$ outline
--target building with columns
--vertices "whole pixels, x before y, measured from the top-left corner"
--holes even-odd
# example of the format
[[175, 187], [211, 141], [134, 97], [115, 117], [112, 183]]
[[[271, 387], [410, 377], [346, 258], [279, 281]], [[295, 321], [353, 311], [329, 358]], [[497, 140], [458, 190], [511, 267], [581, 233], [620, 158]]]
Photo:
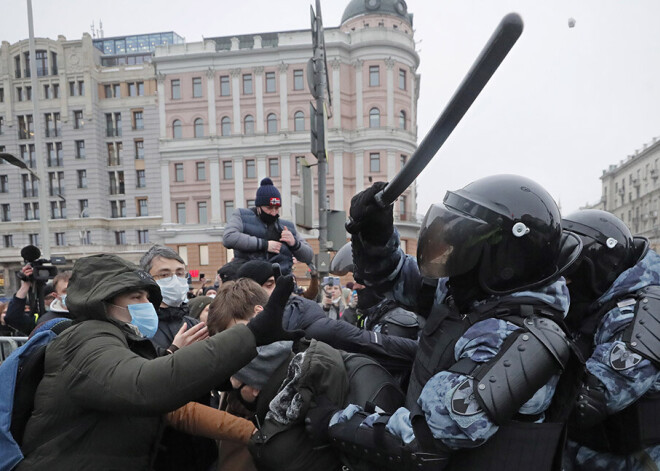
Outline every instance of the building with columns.
[[[304, 161], [312, 164], [317, 161], [310, 152], [310, 96], [306, 65], [312, 54], [312, 39], [310, 29], [292, 31], [247, 34], [238, 36], [207, 38], [201, 42], [169, 45], [157, 48], [153, 58], [157, 79], [162, 217], [158, 238], [183, 254], [191, 268], [213, 271], [233, 257], [221, 244], [224, 224], [235, 208], [252, 206], [260, 180], [269, 176], [282, 194], [282, 217], [295, 221], [295, 203], [302, 202], [300, 167]], [[420, 78], [416, 72], [419, 62], [413, 35], [412, 18], [403, 0], [350, 0], [339, 27], [324, 27], [331, 105], [327, 126], [328, 171], [327, 188], [330, 209], [348, 211], [351, 197], [375, 181], [391, 180], [416, 148], [417, 130], [416, 120]], [[418, 223], [416, 216], [416, 189], [413, 184], [395, 203], [395, 218], [405, 251], [415, 254]], [[316, 231], [303, 231], [317, 249]], [[319, 207], [314, 192], [314, 208]]]

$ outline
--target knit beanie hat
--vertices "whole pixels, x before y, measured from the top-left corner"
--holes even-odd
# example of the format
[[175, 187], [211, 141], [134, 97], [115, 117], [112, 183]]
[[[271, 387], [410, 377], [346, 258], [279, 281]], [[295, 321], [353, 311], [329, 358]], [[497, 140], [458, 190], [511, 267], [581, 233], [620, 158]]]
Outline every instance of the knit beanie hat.
[[262, 390], [277, 368], [281, 366], [283, 362], [287, 361], [292, 351], [293, 342], [289, 341], [280, 341], [268, 345], [257, 347], [258, 354], [250, 363], [234, 374], [234, 378], [247, 385]]
[[245, 260], [239, 259], [233, 259], [232, 261], [222, 266], [217, 272], [221, 279], [223, 283], [228, 281], [232, 281], [238, 279], [238, 270], [241, 265], [245, 263]]
[[260, 182], [260, 186], [257, 190], [255, 202], [255, 207], [266, 206], [270, 206], [281, 207], [281, 196], [279, 191], [273, 184], [272, 180], [267, 177]]
[[271, 277], [275, 276], [272, 263], [261, 260], [252, 260], [245, 263], [238, 269], [237, 278], [248, 278], [256, 282], [261, 286]]
[[188, 301], [189, 313], [190, 317], [198, 319], [203, 309], [213, 301], [212, 297], [204, 296], [198, 296]]

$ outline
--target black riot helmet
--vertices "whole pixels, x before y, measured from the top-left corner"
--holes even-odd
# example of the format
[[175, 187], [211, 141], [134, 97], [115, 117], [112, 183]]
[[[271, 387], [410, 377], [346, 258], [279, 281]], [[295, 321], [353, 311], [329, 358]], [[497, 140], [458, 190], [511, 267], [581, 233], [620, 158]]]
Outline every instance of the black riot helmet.
[[621, 273], [635, 264], [637, 251], [631, 231], [621, 220], [609, 212], [590, 209], [575, 212], [564, 218], [563, 225], [565, 229], [575, 233], [582, 239], [583, 247], [578, 261], [569, 271], [567, 276], [576, 278], [575, 282], [580, 281], [579, 285], [588, 287], [598, 296], [604, 294]]
[[430, 277], [452, 277], [465, 274], [474, 269], [478, 277], [481, 288], [491, 294], [506, 294], [543, 285], [555, 280], [577, 259], [581, 245], [578, 236], [562, 231], [560, 211], [556, 203], [546, 190], [530, 179], [514, 175], [497, 175], [480, 179], [455, 192], [448, 191], [442, 205], [433, 205], [425, 216], [419, 236], [417, 257], [422, 275]]

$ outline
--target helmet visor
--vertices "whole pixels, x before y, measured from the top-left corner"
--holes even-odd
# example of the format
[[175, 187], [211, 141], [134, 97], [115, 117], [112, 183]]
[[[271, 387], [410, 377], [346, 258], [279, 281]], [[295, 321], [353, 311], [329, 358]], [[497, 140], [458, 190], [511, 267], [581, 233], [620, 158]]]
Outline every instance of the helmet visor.
[[493, 237], [499, 237], [501, 227], [497, 224], [492, 224], [463, 212], [449, 208], [444, 205], [432, 205], [424, 218], [419, 235], [417, 254], [418, 265], [423, 276], [434, 278], [457, 276], [466, 273], [477, 265], [485, 244], [494, 241]]
[[351, 241], [342, 246], [340, 249], [334, 256], [330, 265], [330, 273], [334, 275], [343, 276], [350, 272], [353, 272], [353, 262]]

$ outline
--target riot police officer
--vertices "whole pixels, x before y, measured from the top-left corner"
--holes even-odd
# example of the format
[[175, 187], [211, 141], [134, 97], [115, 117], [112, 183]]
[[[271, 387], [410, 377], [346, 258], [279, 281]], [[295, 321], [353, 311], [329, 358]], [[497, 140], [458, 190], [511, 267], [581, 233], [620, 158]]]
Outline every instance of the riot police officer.
[[566, 469], [571, 470], [638, 470], [657, 469], [660, 465], [660, 317], [660, 256], [650, 248], [647, 239], [632, 236], [627, 226], [613, 214], [598, 210], [582, 210], [564, 218], [564, 228], [577, 233], [584, 243], [579, 260], [568, 272], [571, 306], [567, 320], [585, 363], [579, 371], [580, 386], [577, 394], [576, 407], [569, 429]]
[[[579, 255], [580, 238], [563, 231], [558, 206], [546, 190], [530, 179], [513, 175], [500, 175], [480, 179], [457, 191], [448, 191], [442, 203], [429, 208], [419, 233], [417, 260], [402, 253], [393, 223], [392, 207], [381, 208], [373, 196], [386, 185], [378, 182], [352, 199], [350, 211], [355, 280], [372, 288], [391, 291], [399, 302], [417, 310], [424, 293], [431, 285], [434, 300], [419, 342], [405, 405], [389, 416], [353, 405], [337, 412], [314, 410], [308, 415], [310, 430], [329, 419], [328, 437], [344, 450], [349, 466], [358, 469], [366, 461], [391, 469], [426, 469], [551, 470], [561, 452], [563, 423], [554, 421], [548, 410], [561, 370], [569, 358], [569, 342], [557, 322], [569, 311], [568, 291], [562, 274]], [[433, 287], [428, 280], [438, 280]]]

